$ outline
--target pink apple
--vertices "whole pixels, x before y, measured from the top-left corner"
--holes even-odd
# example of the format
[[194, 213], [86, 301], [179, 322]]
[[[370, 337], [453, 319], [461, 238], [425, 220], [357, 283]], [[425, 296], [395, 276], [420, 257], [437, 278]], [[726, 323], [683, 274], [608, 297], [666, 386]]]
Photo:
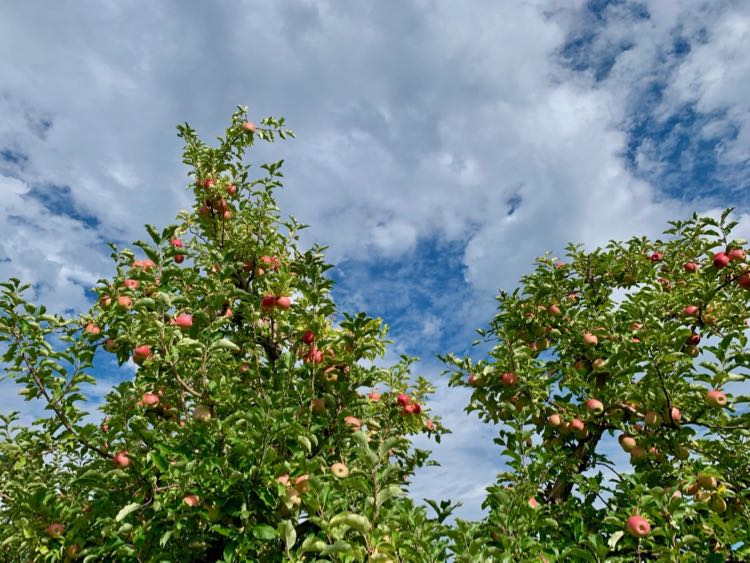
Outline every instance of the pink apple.
[[193, 321], [193, 316], [189, 314], [185, 313], [181, 313], [172, 319], [171, 323], [181, 328], [188, 328], [192, 327]]
[[553, 427], [558, 427], [560, 426], [562, 421], [560, 415], [556, 413], [554, 413], [547, 418], [548, 423]]
[[430, 432], [434, 431], [436, 428], [434, 421], [428, 418], [425, 422], [425, 428]]
[[513, 372], [504, 372], [501, 377], [501, 381], [504, 386], [512, 386], [517, 384], [518, 380], [517, 375]]
[[294, 482], [294, 488], [301, 494], [306, 493], [309, 489], [310, 484], [309, 475], [305, 474], [297, 477]]
[[723, 252], [719, 252], [714, 255], [713, 260], [713, 266], [718, 269], [723, 269], [729, 264], [730, 260], [729, 256]]
[[629, 534], [638, 538], [642, 538], [648, 535], [651, 531], [651, 527], [648, 521], [643, 517], [639, 515], [631, 515], [626, 522], [626, 528]]
[[403, 406], [403, 413], [406, 414], [414, 414], [415, 410], [414, 409], [415, 405], [413, 404], [408, 404]]
[[233, 196], [237, 193], [237, 189], [236, 185], [232, 184], [229, 184], [227, 188], [227, 193], [229, 196]]
[[195, 507], [199, 506], [200, 502], [200, 500], [198, 496], [193, 494], [189, 494], [189, 495], [184, 496], [182, 500], [187, 506], [191, 507]]
[[88, 322], [84, 328], [84, 332], [91, 335], [95, 336], [100, 334], [101, 330], [99, 326], [92, 322]]
[[727, 398], [724, 392], [715, 389], [708, 391], [705, 395], [705, 400], [707, 404], [713, 407], [724, 407], [727, 403]]
[[597, 345], [598, 343], [598, 338], [593, 334], [589, 333], [585, 333], [583, 336], [583, 342], [585, 346], [587, 346], [592, 347]]
[[684, 308], [683, 312], [685, 316], [693, 317], [697, 317], [700, 308], [694, 305], [689, 305]]
[[125, 468], [129, 466], [131, 462], [128, 452], [124, 450], [117, 452], [113, 458], [114, 463], [120, 467]]
[[140, 345], [134, 349], [133, 354], [133, 360], [136, 364], [140, 364], [144, 361], [150, 358], [151, 354], [151, 350], [149, 345]]
[[681, 411], [677, 408], [672, 406], [671, 411], [671, 418], [673, 422], [678, 423], [681, 421]]
[[128, 278], [124, 280], [123, 285], [127, 288], [133, 290], [137, 289], [138, 288], [140, 284], [138, 280]]
[[253, 133], [256, 131], [256, 125], [251, 121], [245, 121], [242, 126], [243, 130]]
[[404, 406], [408, 405], [410, 401], [410, 397], [406, 394], [402, 393], [397, 396], [397, 403], [403, 407]]
[[420, 414], [421, 412], [421, 405], [418, 403], [414, 402], [406, 406], [410, 406], [413, 407], [412, 410], [413, 414]]
[[381, 396], [381, 394], [376, 391], [372, 391], [367, 395], [368, 397], [371, 401], [376, 402], [380, 400]]
[[286, 296], [280, 296], [276, 299], [275, 303], [277, 307], [283, 310], [288, 310], [291, 306], [292, 302], [290, 297]]
[[585, 430], [585, 425], [583, 421], [577, 418], [575, 418], [570, 422], [570, 427], [573, 432], [577, 434], [583, 433]]
[[171, 239], [170, 244], [175, 248], [183, 248], [184, 245], [182, 240], [180, 238], [174, 237], [176, 238]]
[[698, 266], [695, 262], [689, 261], [691, 262], [686, 262], [683, 267], [686, 273], [694, 273], [698, 270]]
[[538, 501], [533, 497], [530, 497], [528, 500], [528, 504], [531, 508], [536, 509], [539, 505]]
[[591, 413], [595, 415], [601, 415], [604, 410], [604, 406], [602, 402], [596, 399], [592, 398], [587, 400], [585, 405], [587, 410]]
[[661, 262], [663, 258], [663, 254], [658, 252], [654, 252], [649, 257], [652, 262]]
[[132, 307], [132, 300], [130, 297], [126, 296], [118, 296], [117, 301], [119, 306], [125, 309], [128, 309]]
[[323, 352], [319, 349], [315, 347], [311, 347], [304, 359], [305, 363], [320, 364], [323, 360]]
[[344, 423], [356, 430], [359, 430], [361, 427], [361, 421], [357, 418], [353, 416], [346, 416], [344, 419]]
[[142, 395], [141, 403], [146, 406], [155, 406], [159, 404], [160, 400], [159, 396], [156, 394], [151, 392], [147, 392]]
[[550, 314], [555, 316], [559, 316], [561, 315], [561, 311], [558, 305], [554, 304], [553, 304], [549, 306], [548, 310]]

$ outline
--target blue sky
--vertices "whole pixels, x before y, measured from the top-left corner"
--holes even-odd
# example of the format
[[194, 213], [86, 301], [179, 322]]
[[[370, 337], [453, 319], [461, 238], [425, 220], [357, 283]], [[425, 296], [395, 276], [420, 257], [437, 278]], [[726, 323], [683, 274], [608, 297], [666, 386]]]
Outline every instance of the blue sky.
[[[282, 209], [311, 225], [305, 242], [327, 244], [337, 283], [335, 295], [342, 308], [382, 316], [391, 327], [393, 359], [403, 352], [421, 357], [416, 372], [434, 379], [440, 389], [431, 406], [455, 432], [433, 450], [442, 467], [425, 470], [413, 483], [416, 496], [463, 499], [462, 516], [477, 517], [484, 490], [501, 468], [493, 430], [462, 414], [467, 394], [446, 389], [436, 352], [468, 353], [474, 332], [492, 317], [497, 288], [511, 288], [543, 251], [560, 252], [569, 240], [593, 247], [612, 238], [659, 234], [670, 219], [737, 206], [741, 232], [749, 239], [750, 135], [750, 5], [746, 2], [529, 0], [525, 2], [378, 1], [355, 3], [270, 0], [237, 2], [85, 2], [49, 5], [44, 11], [29, 3], [5, 3], [0, 10], [0, 139], [0, 278], [16, 276], [35, 284], [36, 299], [59, 311], [82, 311], [90, 304], [86, 289], [112, 272], [107, 241], [126, 244], [141, 237], [143, 223], [166, 224], [190, 204], [175, 126], [188, 120], [207, 139], [219, 134], [236, 104], [248, 105], [254, 117], [285, 116], [298, 139], [257, 149], [256, 162], [285, 159], [286, 187], [278, 194]], [[30, 408], [3, 392], [0, 408]], [[111, 367], [100, 362], [103, 375], [112, 375]]]

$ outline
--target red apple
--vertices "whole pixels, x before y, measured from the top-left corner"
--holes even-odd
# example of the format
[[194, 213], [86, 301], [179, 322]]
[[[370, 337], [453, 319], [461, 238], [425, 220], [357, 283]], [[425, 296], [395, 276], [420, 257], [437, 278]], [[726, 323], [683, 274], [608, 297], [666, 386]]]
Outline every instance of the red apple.
[[651, 527], [648, 521], [643, 517], [639, 515], [632, 515], [627, 519], [626, 526], [628, 533], [635, 537], [640, 538], [647, 536], [651, 531]]
[[289, 296], [280, 296], [276, 299], [275, 303], [277, 307], [283, 310], [288, 310], [291, 306], [292, 302]]
[[701, 339], [700, 335], [694, 332], [688, 337], [687, 341], [688, 345], [696, 346], [700, 343]]
[[155, 267], [155, 263], [150, 259], [145, 259], [141, 260], [137, 260], [132, 263], [132, 268], [139, 268], [145, 270], [151, 269]]
[[406, 406], [410, 406], [413, 407], [412, 410], [413, 414], [420, 414], [421, 412], [421, 405], [418, 403], [414, 402]]
[[151, 354], [151, 350], [149, 345], [140, 345], [134, 349], [133, 354], [133, 360], [136, 364], [140, 364], [144, 361], [150, 358]]
[[698, 266], [695, 262], [689, 261], [691, 262], [686, 262], [683, 267], [686, 273], [694, 273], [698, 270]]
[[604, 406], [602, 402], [596, 399], [592, 398], [587, 400], [585, 405], [587, 410], [591, 413], [595, 415], [601, 415], [604, 410]]
[[303, 335], [301, 339], [303, 343], [308, 344], [312, 344], [315, 338], [315, 336], [313, 332], [309, 330], [308, 329]]
[[732, 249], [728, 254], [730, 261], [744, 261], [746, 257], [746, 254], [744, 250], [740, 249]]
[[738, 283], [742, 288], [750, 290], [750, 272], [745, 272], [745, 273], [741, 275], [738, 279]]
[[650, 255], [650, 260], [655, 263], [660, 262], [661, 262], [663, 258], [663, 254], [658, 252], [655, 252]]
[[211, 210], [209, 206], [203, 205], [198, 209], [198, 213], [200, 217], [206, 218], [210, 216], [211, 212]]
[[174, 237], [176, 238], [171, 239], [170, 244], [175, 248], [183, 248], [184, 245], [182, 240], [179, 238]]
[[65, 526], [60, 523], [52, 523], [47, 526], [46, 530], [46, 534], [51, 537], [55, 538], [59, 537], [64, 534], [65, 530]]
[[323, 360], [323, 352], [316, 347], [312, 347], [307, 354], [303, 360], [307, 363], [320, 364]]
[[708, 391], [705, 395], [705, 400], [707, 404], [713, 407], [724, 407], [727, 403], [727, 398], [724, 392], [715, 389]]
[[501, 381], [504, 386], [512, 386], [517, 384], [518, 380], [517, 375], [513, 372], [504, 372], [501, 377]]
[[594, 334], [588, 333], [584, 333], [583, 338], [583, 342], [585, 346], [587, 346], [592, 347], [597, 345], [598, 343], [598, 339]]
[[414, 407], [416, 406], [413, 404], [408, 404], [403, 406], [403, 413], [406, 414], [414, 414], [415, 412]]
[[685, 316], [693, 317], [697, 317], [700, 308], [694, 305], [689, 305], [684, 308], [683, 312]]
[[176, 254], [174, 257], [174, 262], [178, 264], [180, 264], [184, 262], [185, 256], [186, 255], [180, 254]]
[[123, 450], [116, 453], [113, 459], [114, 463], [120, 467], [125, 468], [129, 466], [131, 462], [129, 455], [127, 451]]
[[231, 210], [225, 210], [222, 215], [224, 220], [229, 220], [232, 218], [232, 214]]
[[272, 310], [276, 306], [277, 302], [276, 297], [271, 294], [267, 294], [262, 298], [261, 303], [261, 309], [268, 311]]
[[583, 433], [585, 430], [585, 425], [583, 421], [577, 418], [575, 418], [570, 422], [570, 427], [573, 432], [577, 434]]
[[406, 394], [402, 393], [397, 396], [397, 403], [403, 407], [404, 406], [408, 405], [410, 401], [410, 397]]
[[193, 321], [193, 316], [189, 314], [185, 313], [181, 313], [171, 320], [172, 324], [177, 326], [181, 328], [188, 328], [192, 327]]
[[723, 269], [729, 264], [730, 260], [729, 256], [723, 252], [719, 252], [714, 255], [713, 260], [713, 266], [718, 269]]
[[140, 284], [138, 280], [128, 278], [124, 280], [123, 285], [127, 288], [133, 290], [137, 289], [138, 288]]

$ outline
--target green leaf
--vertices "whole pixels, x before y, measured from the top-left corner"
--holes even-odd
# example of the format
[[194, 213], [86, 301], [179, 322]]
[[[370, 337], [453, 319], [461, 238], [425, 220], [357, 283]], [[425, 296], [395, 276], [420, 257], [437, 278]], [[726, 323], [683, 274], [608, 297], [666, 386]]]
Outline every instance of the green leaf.
[[159, 245], [161, 242], [161, 237], [159, 233], [156, 228], [152, 225], [146, 223], [145, 227], [148, 233], [156, 245]]
[[130, 503], [121, 509], [115, 517], [115, 521], [119, 522], [126, 518], [129, 514], [139, 509], [141, 505], [138, 503]]
[[284, 537], [286, 548], [288, 551], [292, 548], [296, 541], [297, 537], [296, 531], [293, 523], [289, 520], [284, 520], [282, 523]]
[[608, 539], [607, 544], [611, 549], [615, 549], [616, 546], [620, 539], [624, 536], [624, 532], [622, 531], [617, 531]]
[[211, 350], [219, 348], [222, 349], [227, 349], [233, 351], [239, 351], [239, 347], [235, 343], [228, 339], [223, 338], [213, 342], [211, 345]]
[[272, 527], [268, 525], [263, 524], [261, 525], [257, 525], [252, 528], [252, 532], [255, 537], [259, 539], [267, 540], [271, 540], [277, 538], [277, 531]]

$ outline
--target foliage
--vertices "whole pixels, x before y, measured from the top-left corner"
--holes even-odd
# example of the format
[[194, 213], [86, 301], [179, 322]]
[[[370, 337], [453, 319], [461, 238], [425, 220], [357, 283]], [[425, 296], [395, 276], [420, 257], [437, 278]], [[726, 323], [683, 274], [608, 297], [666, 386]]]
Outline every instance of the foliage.
[[[3, 282], [0, 298], [0, 338], [5, 344], [6, 375], [14, 379], [27, 400], [42, 399], [49, 414], [28, 427], [18, 424], [18, 413], [3, 414], [0, 426], [0, 556], [3, 561], [107, 560], [128, 561], [442, 561], [448, 550], [444, 524], [404, 496], [409, 476], [428, 461], [427, 452], [410, 448], [410, 436], [426, 432], [437, 438], [446, 430], [429, 416], [422, 403], [433, 390], [425, 379], [411, 380], [409, 357], [388, 368], [375, 363], [386, 351], [386, 328], [379, 319], [336, 312], [322, 248], [298, 249], [298, 233], [302, 226], [293, 219], [282, 220], [272, 194], [281, 186], [282, 162], [261, 165], [261, 177], [253, 178], [244, 153], [256, 142], [293, 136], [281, 119], [266, 118], [258, 126], [246, 120], [246, 109], [239, 108], [216, 148], [202, 143], [188, 124], [179, 127], [196, 204], [178, 217], [179, 222], [160, 230], [147, 225], [148, 240], [133, 243], [142, 254], [112, 246], [116, 275], [97, 284], [98, 304], [79, 318], [63, 318], [27, 301], [20, 280]], [[120, 364], [137, 364], [135, 375], [115, 385], [102, 405], [103, 421], [83, 410], [87, 394], [97, 382], [96, 370], [109, 356]], [[397, 401], [397, 394], [409, 392], [408, 400]]]
[[[522, 288], [498, 294], [498, 311], [489, 328], [478, 332], [493, 345], [487, 358], [477, 361], [446, 354], [452, 384], [474, 388], [467, 411], [476, 411], [486, 422], [503, 423], [496, 440], [509, 467], [489, 490], [484, 504], [490, 514], [466, 537], [483, 546], [482, 555], [505, 561], [534, 560], [626, 561], [641, 560], [686, 561], [737, 561], [750, 559], [750, 415], [747, 408], [750, 397], [740, 394], [749, 377], [748, 306], [750, 279], [741, 240], [732, 240], [728, 210], [719, 220], [694, 216], [688, 221], [674, 221], [663, 240], [635, 238], [588, 252], [577, 246], [569, 246], [567, 264], [546, 255], [538, 260], [535, 271], [522, 279]], [[626, 521], [633, 515], [646, 518], [651, 532], [630, 534]], [[615, 437], [630, 454], [632, 470], [623, 469], [622, 459]], [[708, 390], [726, 394], [727, 404], [716, 405]]]

